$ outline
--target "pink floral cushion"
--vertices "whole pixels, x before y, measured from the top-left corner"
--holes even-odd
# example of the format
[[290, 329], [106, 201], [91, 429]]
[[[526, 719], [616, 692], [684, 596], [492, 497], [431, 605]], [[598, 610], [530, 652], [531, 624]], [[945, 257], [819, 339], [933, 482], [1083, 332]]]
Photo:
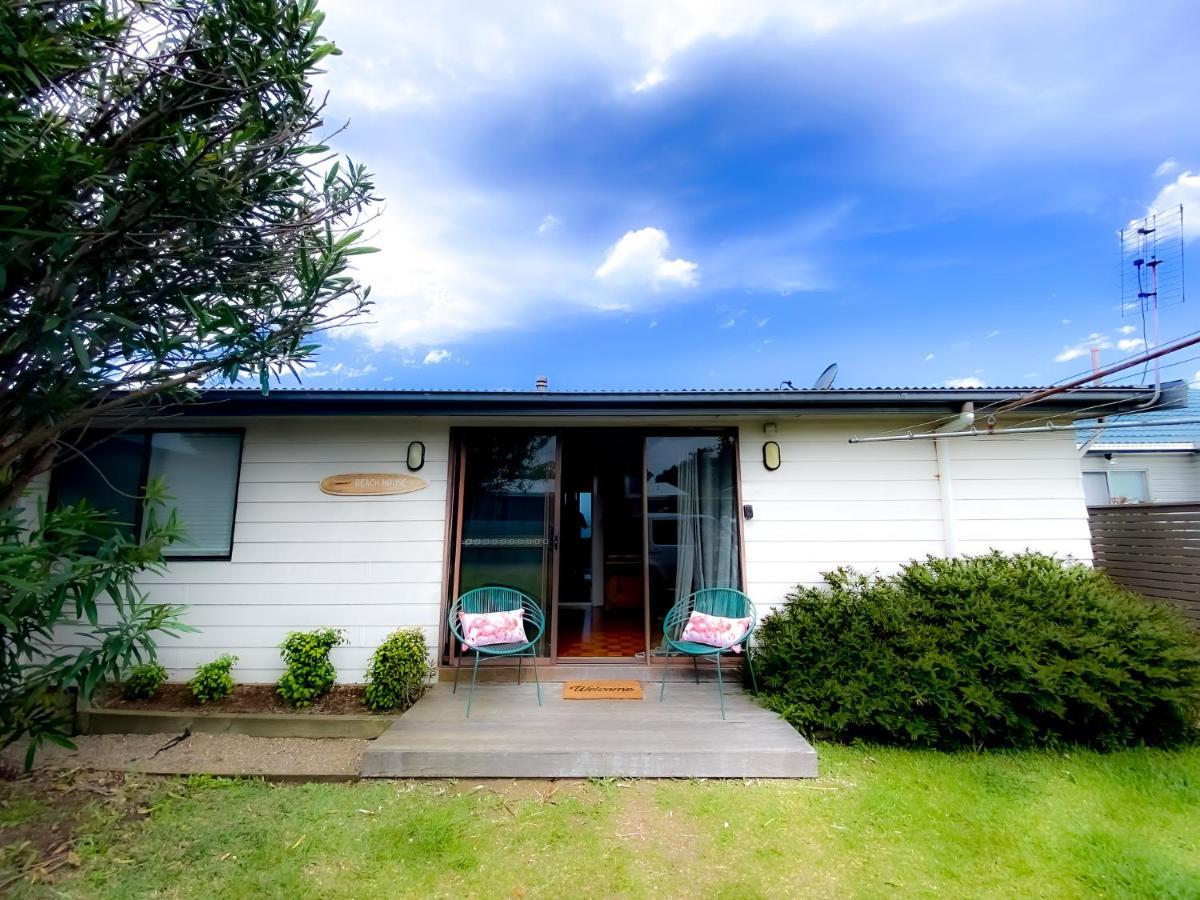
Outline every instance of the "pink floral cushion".
[[742, 649], [741, 643], [751, 628], [751, 618], [734, 618], [714, 616], [693, 610], [681, 634], [681, 640], [717, 647], [730, 647], [736, 653], [740, 653]]
[[524, 628], [524, 609], [487, 613], [473, 613], [459, 612], [459, 619], [464, 641], [462, 649], [465, 651], [473, 647], [512, 643], [525, 643], [527, 639]]

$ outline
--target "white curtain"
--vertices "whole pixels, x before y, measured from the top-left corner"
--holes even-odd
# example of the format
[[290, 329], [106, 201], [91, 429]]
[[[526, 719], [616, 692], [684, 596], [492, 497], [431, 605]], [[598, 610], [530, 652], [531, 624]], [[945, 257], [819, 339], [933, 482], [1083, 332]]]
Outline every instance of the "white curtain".
[[738, 545], [733, 501], [734, 493], [734, 466], [714, 448], [700, 447], [689, 451], [680, 462], [678, 470], [678, 536], [675, 593], [675, 601], [697, 590], [718, 587], [737, 588], [739, 581]]

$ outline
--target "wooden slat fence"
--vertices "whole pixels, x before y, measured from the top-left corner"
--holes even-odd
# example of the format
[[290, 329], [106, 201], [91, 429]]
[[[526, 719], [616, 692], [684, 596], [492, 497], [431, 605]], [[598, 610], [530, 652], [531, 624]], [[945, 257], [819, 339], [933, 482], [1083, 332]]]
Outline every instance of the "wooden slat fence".
[[1168, 601], [1179, 608], [1193, 623], [1200, 627], [1200, 503], [1164, 503], [1089, 507], [1089, 515], [1095, 566], [1107, 572], [1114, 581], [1140, 594]]

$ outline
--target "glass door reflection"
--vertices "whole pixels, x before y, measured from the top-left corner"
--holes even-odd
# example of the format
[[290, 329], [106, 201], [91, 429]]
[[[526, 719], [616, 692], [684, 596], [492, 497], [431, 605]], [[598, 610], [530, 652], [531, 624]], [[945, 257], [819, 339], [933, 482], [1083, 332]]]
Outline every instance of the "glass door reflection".
[[461, 594], [478, 587], [500, 585], [515, 588], [533, 598], [545, 611], [548, 625], [538, 652], [548, 654], [555, 550], [555, 511], [557, 438], [552, 434], [495, 431], [464, 434], [458, 589]]

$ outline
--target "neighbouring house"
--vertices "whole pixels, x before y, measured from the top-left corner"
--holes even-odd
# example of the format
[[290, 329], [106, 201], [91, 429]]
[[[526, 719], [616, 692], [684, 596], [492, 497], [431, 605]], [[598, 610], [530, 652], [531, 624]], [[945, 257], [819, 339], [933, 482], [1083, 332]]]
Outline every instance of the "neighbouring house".
[[[333, 653], [341, 680], [360, 681], [370, 655], [385, 635], [398, 626], [421, 626], [443, 662], [457, 652], [446, 636], [445, 611], [451, 598], [473, 587], [499, 583], [518, 587], [544, 605], [550, 625], [541, 648], [546, 661], [610, 659], [655, 664], [663, 616], [676, 598], [701, 586], [741, 586], [765, 614], [798, 583], [813, 584], [837, 565], [884, 571], [925, 555], [1037, 550], [1090, 561], [1088, 518], [1073, 429], [988, 437], [850, 444], [849, 437], [928, 431], [972, 403], [979, 413], [1025, 394], [1025, 389], [870, 388], [866, 389], [609, 392], [495, 391], [209, 390], [196, 403], [119, 432], [56, 470], [48, 486], [50, 503], [88, 499], [119, 511], [135, 534], [144, 515], [134, 498], [148, 478], [165, 478], [190, 541], [170, 549], [168, 572], [145, 580], [153, 599], [187, 605], [186, 619], [201, 630], [163, 645], [160, 657], [177, 681], [222, 652], [235, 653], [239, 681], [273, 681], [281, 670], [278, 645], [289, 630], [329, 626], [344, 629], [350, 642]], [[1004, 417], [1004, 425], [1070, 421], [1100, 404], [1119, 412], [1148, 402], [1152, 388], [1103, 386], [1057, 393]]]
[[[1187, 408], [1161, 409], [1109, 418], [1110, 422], [1139, 422], [1139, 427], [1104, 428], [1091, 419], [1077, 430], [1077, 440], [1083, 453], [1080, 458], [1087, 506], [1099, 506], [1134, 503], [1167, 503], [1200, 501], [1200, 390], [1187, 390]], [[1157, 424], [1188, 419], [1198, 420], [1196, 424]]]

